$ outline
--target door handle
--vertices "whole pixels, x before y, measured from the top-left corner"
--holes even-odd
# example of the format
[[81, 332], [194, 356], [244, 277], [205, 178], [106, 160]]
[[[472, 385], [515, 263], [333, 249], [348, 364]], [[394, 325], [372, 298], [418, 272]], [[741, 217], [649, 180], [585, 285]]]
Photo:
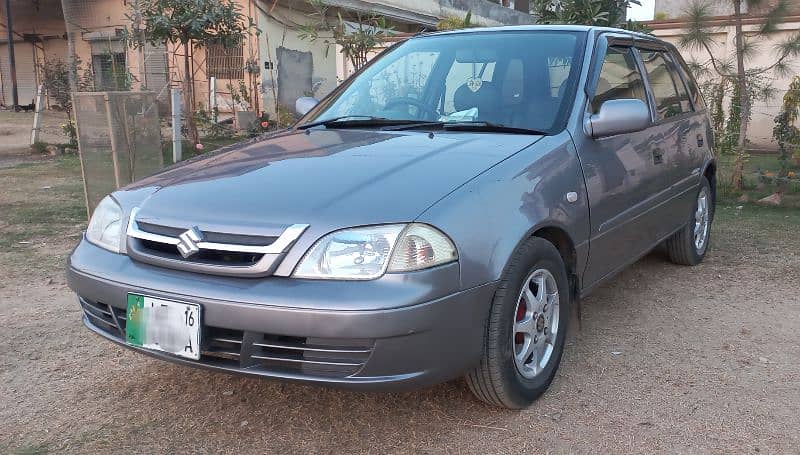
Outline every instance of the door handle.
[[663, 151], [660, 149], [654, 149], [653, 154], [653, 162], [655, 165], [662, 164], [663, 162]]
[[704, 143], [704, 139], [702, 135], [700, 134], [699, 134], [696, 136], [698, 148], [699, 147], [703, 147]]

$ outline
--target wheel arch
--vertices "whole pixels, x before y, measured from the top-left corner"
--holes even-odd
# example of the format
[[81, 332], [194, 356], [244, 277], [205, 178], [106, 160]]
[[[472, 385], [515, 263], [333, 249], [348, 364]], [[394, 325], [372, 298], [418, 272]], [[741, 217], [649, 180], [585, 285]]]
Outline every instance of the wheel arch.
[[580, 263], [575, 243], [573, 239], [565, 228], [557, 223], [543, 223], [532, 228], [520, 239], [510, 255], [506, 260], [503, 270], [503, 274], [522, 244], [530, 238], [540, 238], [547, 241], [553, 245], [559, 253], [565, 266], [571, 289], [574, 295], [580, 290], [580, 272], [579, 274]]
[[[703, 169], [702, 175], [707, 179], [710, 185], [711, 190], [712, 202], [714, 206], [716, 206], [717, 198], [717, 165], [716, 161], [712, 159], [708, 161], [705, 165]], [[712, 210], [711, 214], [712, 222], [716, 210]]]

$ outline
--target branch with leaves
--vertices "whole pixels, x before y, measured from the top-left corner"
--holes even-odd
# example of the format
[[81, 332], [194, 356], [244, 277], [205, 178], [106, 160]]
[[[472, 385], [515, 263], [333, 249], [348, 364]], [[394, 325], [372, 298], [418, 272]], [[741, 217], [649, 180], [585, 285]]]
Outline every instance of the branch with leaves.
[[[351, 63], [355, 69], [359, 69], [367, 63], [370, 52], [385, 42], [388, 36], [387, 32], [392, 29], [387, 24], [384, 17], [372, 14], [365, 15], [359, 12], [354, 13], [345, 20], [341, 12], [337, 11], [334, 20], [330, 7], [322, 0], [308, 0], [307, 3], [312, 10], [310, 15], [312, 22], [300, 26], [299, 38], [311, 42], [322, 41], [326, 46], [325, 53], [327, 57], [331, 46], [340, 45], [341, 52]], [[353, 26], [348, 24], [353, 22]]]
[[465, 17], [461, 18], [456, 16], [446, 17], [448, 18], [443, 19], [437, 23], [437, 29], [442, 31], [449, 30], [456, 30], [470, 28], [478, 26], [472, 23], [472, 17], [471, 10], [466, 13]]
[[640, 32], [649, 33], [650, 31], [644, 24], [626, 19], [627, 8], [631, 5], [641, 5], [640, 0], [533, 0], [531, 9], [534, 16], [538, 17], [538, 22], [544, 24], [573, 24], [616, 27]]
[[258, 33], [253, 20], [242, 13], [240, 5], [231, 0], [134, 0], [127, 16], [133, 27], [131, 43], [135, 47], [140, 47], [147, 43], [156, 45], [169, 43], [182, 46], [184, 51], [183, 86], [183, 105], [187, 122], [188, 139], [197, 144], [199, 140], [197, 129], [192, 114], [195, 110], [193, 93], [194, 79], [191, 69], [192, 50], [206, 47], [212, 44], [220, 44], [228, 48], [238, 46], [254, 30]]

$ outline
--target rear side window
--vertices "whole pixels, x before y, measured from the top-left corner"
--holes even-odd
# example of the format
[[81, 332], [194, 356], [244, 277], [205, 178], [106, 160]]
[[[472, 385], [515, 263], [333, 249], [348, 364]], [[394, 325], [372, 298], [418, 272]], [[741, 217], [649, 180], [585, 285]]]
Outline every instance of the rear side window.
[[658, 119], [666, 119], [687, 112], [691, 112], [691, 105], [688, 94], [682, 80], [677, 73], [675, 67], [662, 51], [641, 50], [640, 54], [644, 64], [655, 101]]
[[603, 62], [594, 97], [591, 104], [592, 113], [597, 113], [604, 102], [615, 99], [638, 99], [647, 104], [647, 99], [642, 77], [637, 66], [635, 57], [631, 48], [626, 47], [610, 46], [607, 51]]

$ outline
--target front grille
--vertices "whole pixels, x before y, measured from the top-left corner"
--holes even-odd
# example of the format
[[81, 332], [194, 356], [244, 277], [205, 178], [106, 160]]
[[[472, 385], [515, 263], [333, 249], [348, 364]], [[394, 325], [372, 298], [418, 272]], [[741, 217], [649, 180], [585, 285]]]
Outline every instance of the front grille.
[[[261, 373], [287, 373], [330, 378], [341, 378], [353, 375], [361, 369], [371, 354], [374, 340], [364, 339], [333, 339], [286, 336], [208, 326], [203, 327], [201, 359], [197, 363], [221, 366], [246, 372]], [[80, 303], [88, 320], [97, 328], [108, 335], [121, 341], [125, 341], [125, 311], [102, 303], [80, 298]]]
[[270, 275], [289, 248], [309, 226], [297, 224], [288, 227], [278, 236], [218, 232], [211, 230], [201, 231], [198, 227], [176, 226], [167, 226], [147, 221], [135, 220], [139, 209], [134, 209], [130, 215], [127, 232], [128, 240], [128, 254], [132, 259], [150, 264], [182, 270], [220, 275], [261, 277]]
[[[248, 267], [256, 264], [263, 258], [264, 254], [242, 253], [230, 252], [218, 250], [202, 250], [191, 258], [191, 262], [199, 264], [226, 266], [244, 266]], [[140, 240], [141, 251], [167, 259], [178, 261], [183, 261], [184, 259], [179, 252], [177, 246], [163, 243], [146, 240]]]
[[[276, 241], [278, 237], [274, 236], [248, 235], [224, 233], [209, 231], [204, 232], [206, 240], [210, 242], [257, 246], [265, 246], [270, 245]], [[177, 237], [188, 229], [179, 227], [163, 226], [145, 222], [137, 222], [139, 229], [145, 232], [172, 237]]]

